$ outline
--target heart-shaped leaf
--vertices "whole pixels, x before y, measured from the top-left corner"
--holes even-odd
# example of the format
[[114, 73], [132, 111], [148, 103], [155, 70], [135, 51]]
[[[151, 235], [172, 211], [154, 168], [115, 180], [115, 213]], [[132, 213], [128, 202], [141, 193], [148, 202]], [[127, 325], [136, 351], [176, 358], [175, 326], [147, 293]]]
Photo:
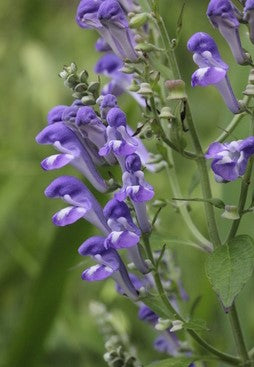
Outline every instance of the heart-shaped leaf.
[[236, 237], [227, 244], [216, 249], [208, 258], [206, 262], [206, 274], [214, 290], [220, 298], [225, 308], [227, 308], [231, 306], [235, 298], [244, 286], [251, 276], [254, 268], [254, 242], [252, 238], [246, 235], [242, 235]]

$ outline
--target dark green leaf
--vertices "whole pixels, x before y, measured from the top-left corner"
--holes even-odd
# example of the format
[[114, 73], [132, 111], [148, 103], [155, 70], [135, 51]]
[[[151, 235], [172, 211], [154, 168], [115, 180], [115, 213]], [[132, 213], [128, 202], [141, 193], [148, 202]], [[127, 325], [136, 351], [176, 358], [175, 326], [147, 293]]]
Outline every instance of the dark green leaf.
[[254, 246], [253, 239], [246, 235], [242, 235], [236, 237], [227, 244], [216, 249], [208, 258], [206, 264], [206, 274], [214, 290], [218, 295], [226, 308], [231, 306], [235, 298], [252, 275], [254, 264]]

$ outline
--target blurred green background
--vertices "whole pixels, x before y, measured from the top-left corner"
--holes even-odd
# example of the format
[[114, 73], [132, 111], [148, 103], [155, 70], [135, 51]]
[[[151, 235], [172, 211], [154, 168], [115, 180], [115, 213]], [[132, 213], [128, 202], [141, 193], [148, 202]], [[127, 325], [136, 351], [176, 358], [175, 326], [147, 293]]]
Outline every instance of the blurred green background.
[[[68, 228], [55, 228], [51, 222], [51, 215], [63, 205], [59, 202], [46, 199], [43, 194], [43, 190], [59, 172], [44, 173], [40, 168], [39, 162], [53, 151], [50, 147], [37, 146], [34, 139], [37, 133], [44, 127], [48, 110], [57, 104], [70, 104], [73, 99], [57, 75], [63, 65], [75, 61], [80, 68], [86, 68], [92, 73], [94, 63], [100, 56], [93, 50], [97, 34], [80, 29], [75, 23], [74, 17], [78, 1], [70, 0], [1, 0], [0, 5], [0, 67], [1, 155], [0, 222], [1, 236], [0, 259], [0, 365], [8, 367], [51, 367], [92, 367], [103, 366], [104, 343], [95, 322], [90, 316], [88, 307], [91, 300], [100, 300], [107, 304], [108, 308], [122, 317], [132, 343], [136, 345], [139, 357], [145, 363], [161, 356], [153, 352], [151, 346], [155, 333], [145, 324], [136, 319], [136, 306], [116, 295], [112, 283], [88, 284], [81, 281], [80, 274], [86, 265], [77, 254], [78, 245], [92, 234], [92, 229], [84, 220]], [[203, 336], [225, 351], [236, 353], [228, 322], [216, 297], [211, 290], [204, 273], [204, 255], [194, 249], [170, 243], [182, 268], [184, 285], [192, 300], [202, 295], [195, 317], [206, 318], [210, 331]], [[230, 78], [238, 98], [242, 98], [241, 93], [246, 83], [248, 68], [236, 66], [227, 46], [219, 35], [211, 26], [205, 16], [208, 1], [187, 0], [181, 43], [177, 51], [178, 58], [185, 80], [189, 80], [195, 67], [185, 46], [188, 39], [194, 32], [203, 30], [210, 33], [217, 40], [223, 57], [230, 65]], [[215, 89], [211, 88], [190, 90], [193, 113], [205, 148], [226, 127], [232, 116], [226, 109]], [[242, 322], [249, 348], [254, 339], [253, 280], [248, 283], [238, 300]], [[170, 207], [163, 210], [160, 218], [159, 229], [173, 238], [193, 239], [178, 214]], [[181, 8], [182, 0], [160, 0], [170, 34], [174, 35], [177, 17]], [[239, 183], [220, 185], [212, 183], [215, 197], [222, 196], [227, 204], [237, 204]], [[155, 175], [147, 175], [148, 180], [156, 185], [156, 198], [172, 198], [165, 172]], [[195, 167], [177, 157], [177, 167], [183, 191], [186, 195]], [[130, 99], [121, 99], [120, 103], [124, 108], [133, 127], [140, 119], [139, 111]], [[192, 215], [205, 235], [203, 207], [198, 203], [192, 205]], [[244, 218], [239, 232], [253, 234], [253, 214]], [[232, 136], [240, 139], [248, 134], [249, 124], [246, 117]], [[221, 219], [218, 212], [221, 233], [224, 237], [231, 222]], [[253, 47], [248, 40], [244, 26], [242, 36], [244, 46], [254, 55]], [[70, 168], [64, 168], [60, 174], [78, 174]], [[194, 196], [199, 196], [199, 191], [195, 189]], [[100, 197], [103, 204], [108, 199]]]

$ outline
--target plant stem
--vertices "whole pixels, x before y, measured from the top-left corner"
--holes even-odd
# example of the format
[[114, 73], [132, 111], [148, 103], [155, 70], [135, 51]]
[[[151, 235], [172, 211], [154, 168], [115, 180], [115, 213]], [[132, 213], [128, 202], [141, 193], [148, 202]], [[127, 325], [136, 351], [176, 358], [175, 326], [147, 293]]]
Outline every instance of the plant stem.
[[[148, 234], [143, 234], [143, 239], [148, 257], [154, 267], [154, 278], [157, 290], [162, 301], [166, 307], [169, 311], [171, 318], [173, 313], [174, 317], [175, 315], [175, 319], [185, 322], [184, 318], [179, 314], [171, 304], [164, 290], [156, 264], [154, 258], [151, 248]], [[187, 331], [194, 340], [205, 349], [213, 354], [217, 356], [222, 360], [230, 364], [234, 365], [238, 365], [240, 361], [239, 358], [230, 355], [222, 352], [212, 346], [208, 343], [195, 331], [191, 329], [187, 329]]]
[[244, 116], [246, 116], [247, 112], [243, 112], [243, 113], [238, 114], [234, 116], [234, 117], [228, 126], [226, 127], [224, 132], [218, 137], [216, 141], [222, 143], [227, 139], [227, 137], [231, 135], [231, 134], [238, 125], [240, 121], [241, 121]]
[[239, 197], [238, 210], [240, 218], [239, 219], [234, 221], [232, 225], [227, 239], [226, 242], [229, 242], [235, 236], [237, 232], [242, 219], [242, 216], [247, 199], [249, 186], [250, 186], [250, 182], [251, 178], [253, 165], [254, 161], [253, 156], [249, 161], [245, 174], [242, 180], [240, 198]]
[[249, 366], [250, 364], [248, 353], [245, 343], [240, 323], [235, 303], [233, 303], [233, 304], [230, 311], [229, 316], [230, 321], [234, 336], [236, 345], [238, 349], [239, 354], [242, 356], [242, 360], [245, 366]]
[[[200, 233], [198, 229], [193, 222], [188, 210], [185, 204], [183, 205], [179, 205], [178, 208], [183, 219], [190, 231], [197, 240], [201, 243], [202, 247], [203, 248], [210, 252], [212, 249], [212, 244]], [[166, 172], [167, 170], [168, 179], [170, 183], [172, 189], [173, 195], [178, 197], [182, 197], [182, 195], [179, 184], [177, 176], [175, 171], [175, 167], [174, 162], [172, 165], [172, 159], [168, 162], [171, 164], [171, 168], [167, 163]]]

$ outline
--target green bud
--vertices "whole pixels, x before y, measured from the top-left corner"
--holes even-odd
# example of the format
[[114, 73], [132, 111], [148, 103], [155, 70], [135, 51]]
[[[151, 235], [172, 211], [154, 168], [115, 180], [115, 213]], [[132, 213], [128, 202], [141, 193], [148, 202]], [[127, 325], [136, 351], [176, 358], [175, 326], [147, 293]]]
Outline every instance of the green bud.
[[158, 322], [155, 326], [155, 329], [159, 331], [164, 331], [169, 328], [170, 324], [171, 326], [171, 321], [168, 319], [164, 319], [160, 318], [159, 317]]
[[156, 46], [150, 43], [138, 43], [135, 48], [136, 51], [148, 52], [155, 51], [161, 51], [163, 50], [156, 47]]
[[140, 13], [135, 15], [131, 18], [129, 24], [131, 29], [132, 28], [137, 28], [141, 27], [147, 22], [149, 15], [146, 13]]
[[95, 105], [96, 103], [95, 98], [94, 100], [93, 96], [89, 95], [90, 96], [85, 96], [81, 99], [82, 103], [86, 106]]
[[64, 70], [60, 72], [59, 75], [62, 79], [67, 79], [68, 75], [69, 75], [67, 71], [65, 70]]
[[226, 205], [225, 207], [225, 211], [224, 212], [221, 216], [226, 219], [234, 220], [238, 220], [240, 217], [238, 210], [239, 209], [235, 206]]
[[176, 117], [172, 114], [172, 113], [170, 108], [168, 107], [163, 107], [161, 110], [159, 117], [163, 119], [171, 120], [172, 119]]
[[253, 68], [250, 72], [248, 81], [250, 84], [254, 84], [254, 70]]
[[77, 75], [75, 74], [70, 74], [67, 78], [64, 83], [67, 87], [73, 88], [79, 83], [79, 79]]
[[167, 80], [165, 83], [166, 88], [169, 90], [169, 96], [166, 98], [169, 100], [185, 100], [187, 97], [185, 90], [185, 82], [182, 80]]
[[100, 83], [98, 82], [91, 82], [91, 84], [90, 82], [87, 89], [88, 91], [89, 92], [93, 94], [98, 94], [100, 86]]
[[128, 88], [129, 91], [135, 92], [139, 91], [140, 87], [140, 85], [133, 79], [130, 86]]
[[170, 330], [170, 332], [175, 332], [183, 329], [184, 323], [183, 321], [179, 320], [174, 320], [172, 323], [173, 326], [172, 327]]
[[125, 66], [121, 69], [121, 73], [122, 72], [126, 74], [132, 74], [136, 71], [135, 70], [133, 67], [129, 66]]
[[89, 78], [89, 75], [87, 71], [85, 70], [83, 71], [82, 71], [79, 77], [81, 82], [83, 83], [87, 83], [87, 79]]
[[80, 83], [76, 85], [74, 91], [75, 89], [75, 92], [79, 93], [83, 93], [86, 92], [87, 88], [87, 84], [83, 83]]
[[150, 96], [154, 93], [153, 92], [149, 83], [141, 83], [140, 88], [138, 91], [138, 94], [145, 96]]
[[247, 85], [245, 91], [243, 91], [243, 94], [249, 96], [254, 96], [254, 81], [252, 85], [252, 83]]

